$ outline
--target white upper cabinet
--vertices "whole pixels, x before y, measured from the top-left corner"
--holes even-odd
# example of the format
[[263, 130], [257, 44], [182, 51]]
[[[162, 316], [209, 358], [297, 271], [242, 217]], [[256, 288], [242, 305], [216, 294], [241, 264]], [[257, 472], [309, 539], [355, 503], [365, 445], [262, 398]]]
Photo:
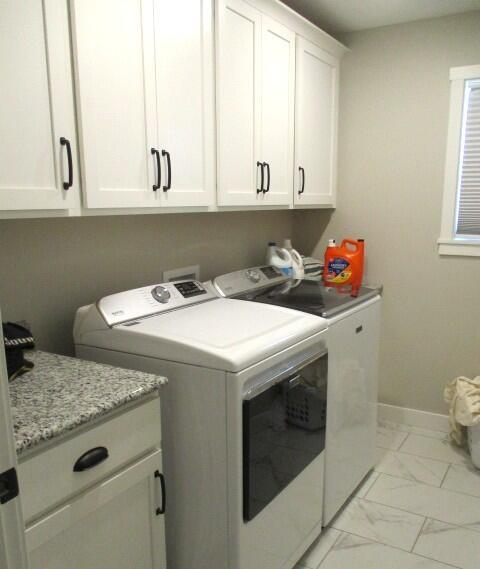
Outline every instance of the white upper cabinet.
[[261, 102], [260, 71], [261, 13], [241, 0], [219, 0], [217, 6], [217, 151], [217, 200], [219, 205], [239, 206], [260, 204], [261, 189], [260, 182], [262, 167], [260, 153]]
[[295, 37], [294, 33], [241, 0], [219, 0], [217, 15], [217, 173], [217, 203], [222, 206], [287, 205], [292, 202], [293, 168], [293, 148]]
[[292, 201], [294, 144], [295, 34], [272, 19], [262, 15], [262, 53], [261, 60], [262, 80], [261, 159], [264, 163], [264, 185], [263, 196], [266, 205], [289, 205]]
[[156, 64], [158, 128], [158, 146], [161, 162], [161, 184], [162, 206], [206, 206], [214, 203], [215, 177], [214, 90], [213, 51], [213, 12], [211, 0], [154, 0], [155, 24], [155, 56]]
[[73, 0], [73, 32], [77, 82], [84, 189], [87, 208], [100, 208], [183, 206], [205, 206], [214, 203], [214, 170], [213, 17], [211, 0], [187, 0], [180, 2], [163, 0]]
[[295, 137], [295, 176], [294, 199], [295, 205], [317, 205], [329, 207], [335, 207], [337, 118], [338, 110], [338, 76], [339, 60], [301, 37], [297, 37], [296, 64]]
[[52, 210], [67, 209], [78, 205], [78, 170], [76, 158], [76, 138], [70, 57], [67, 0], [21, 0], [1, 0], [0, 7], [0, 136], [3, 145], [0, 154], [0, 210]]
[[261, 207], [335, 207], [336, 139], [339, 59], [346, 48], [275, 0], [0, 0], [0, 137], [4, 142], [0, 156], [0, 217], [36, 216], [35, 210], [50, 215], [164, 211], [170, 208]]
[[153, 0], [72, 0], [73, 47], [75, 62], [83, 190], [86, 206], [92, 208], [151, 207], [160, 206], [160, 192], [153, 189], [156, 182], [155, 157], [150, 150], [156, 147], [157, 136], [155, 91], [154, 24]]

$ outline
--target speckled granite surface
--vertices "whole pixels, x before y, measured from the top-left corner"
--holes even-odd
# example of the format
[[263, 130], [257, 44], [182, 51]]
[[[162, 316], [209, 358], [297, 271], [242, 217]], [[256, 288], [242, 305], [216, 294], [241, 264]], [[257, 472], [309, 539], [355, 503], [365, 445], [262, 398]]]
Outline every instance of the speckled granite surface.
[[26, 359], [35, 363], [34, 369], [9, 384], [17, 454], [21, 453], [103, 415], [128, 402], [133, 401], [155, 391], [168, 380], [163, 377], [39, 351], [25, 352]]

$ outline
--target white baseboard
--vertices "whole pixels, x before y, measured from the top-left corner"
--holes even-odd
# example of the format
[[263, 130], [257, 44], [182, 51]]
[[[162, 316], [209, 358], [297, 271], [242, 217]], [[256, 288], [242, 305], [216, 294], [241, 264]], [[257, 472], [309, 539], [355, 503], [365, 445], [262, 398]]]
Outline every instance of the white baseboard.
[[378, 419], [381, 420], [415, 426], [421, 428], [440, 431], [448, 433], [450, 430], [448, 416], [440, 414], [423, 411], [380, 403], [378, 403]]

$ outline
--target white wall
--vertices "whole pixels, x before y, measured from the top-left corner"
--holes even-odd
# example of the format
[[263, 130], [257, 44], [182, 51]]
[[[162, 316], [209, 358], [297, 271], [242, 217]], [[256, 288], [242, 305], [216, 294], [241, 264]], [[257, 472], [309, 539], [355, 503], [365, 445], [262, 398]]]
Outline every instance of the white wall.
[[468, 14], [354, 33], [341, 38], [351, 50], [344, 58], [341, 69], [338, 208], [333, 214], [322, 212], [295, 213], [296, 244], [319, 256], [323, 255], [327, 237], [362, 237], [366, 239], [369, 280], [385, 284], [379, 396], [382, 402], [436, 412], [446, 412], [441, 392], [446, 381], [461, 374], [469, 376], [480, 375], [480, 258], [439, 257], [435, 241], [439, 237], [449, 98], [449, 67], [480, 63], [480, 11]]
[[161, 282], [163, 270], [200, 263], [202, 280], [218, 274], [263, 263], [267, 242], [292, 236], [292, 217], [289, 211], [265, 212], [251, 212], [148, 215], [57, 219], [17, 220], [0, 221], [0, 304], [4, 320], [25, 320], [31, 323], [39, 348], [66, 354], [73, 354], [72, 328], [75, 311], [79, 306], [93, 302], [107, 294], [154, 283]]

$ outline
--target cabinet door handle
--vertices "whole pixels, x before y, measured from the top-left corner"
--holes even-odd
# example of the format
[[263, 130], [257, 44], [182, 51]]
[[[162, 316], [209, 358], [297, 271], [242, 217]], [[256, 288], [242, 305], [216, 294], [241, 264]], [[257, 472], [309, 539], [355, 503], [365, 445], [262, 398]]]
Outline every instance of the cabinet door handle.
[[161, 171], [160, 154], [158, 150], [152, 147], [151, 149], [151, 153], [154, 157], [155, 156], [157, 171], [157, 181], [152, 187], [153, 191], [157, 191], [160, 187], [161, 175]]
[[162, 150], [162, 156], [167, 158], [167, 184], [163, 186], [163, 191], [165, 192], [171, 189], [171, 161], [170, 154], [167, 150]]
[[264, 194], [270, 191], [270, 167], [269, 163], [264, 162], [263, 165], [265, 166], [267, 173], [267, 187], [263, 191]]
[[299, 196], [300, 195], [305, 192], [305, 172], [304, 168], [300, 166], [299, 169], [299, 173], [301, 173], [302, 182], [301, 183], [301, 187], [298, 192]]
[[165, 513], [166, 505], [166, 493], [165, 480], [164, 475], [157, 470], [156, 470], [154, 474], [155, 478], [160, 480], [160, 483], [162, 495], [162, 501], [161, 506], [156, 508], [156, 514], [157, 516], [161, 515]]
[[63, 189], [68, 190], [73, 184], [73, 166], [71, 146], [70, 141], [64, 137], [60, 137], [60, 143], [62, 146], [66, 146], [67, 151], [68, 171], [68, 182], [63, 181]]
[[257, 170], [258, 172], [258, 167], [260, 167], [260, 188], [257, 188], [257, 194], [265, 192], [264, 191], [264, 163], [257, 161]]
[[81, 456], [78, 459], [75, 463], [73, 470], [75, 472], [81, 472], [92, 468], [96, 466], [108, 458], [109, 454], [107, 448], [103, 447], [96, 447], [86, 452]]

